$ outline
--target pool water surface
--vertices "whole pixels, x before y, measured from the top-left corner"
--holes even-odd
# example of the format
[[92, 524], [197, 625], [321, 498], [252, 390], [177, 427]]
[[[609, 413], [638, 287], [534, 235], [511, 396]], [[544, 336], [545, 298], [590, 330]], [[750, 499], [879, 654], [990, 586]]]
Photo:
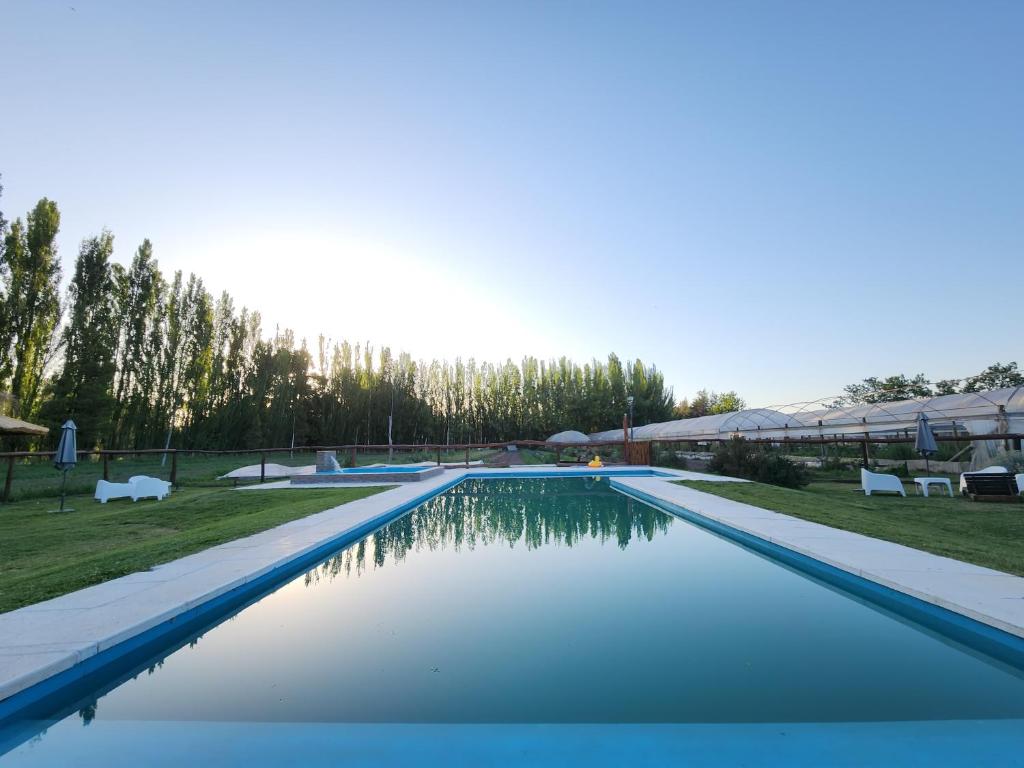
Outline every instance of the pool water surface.
[[[1019, 671], [954, 643], [610, 488], [608, 478], [468, 479], [340, 552], [69, 716], [67, 723], [161, 721], [296, 723], [757, 723], [999, 719], [1024, 717], [1024, 678]], [[66, 725], [42, 736], [36, 750], [64, 737]]]

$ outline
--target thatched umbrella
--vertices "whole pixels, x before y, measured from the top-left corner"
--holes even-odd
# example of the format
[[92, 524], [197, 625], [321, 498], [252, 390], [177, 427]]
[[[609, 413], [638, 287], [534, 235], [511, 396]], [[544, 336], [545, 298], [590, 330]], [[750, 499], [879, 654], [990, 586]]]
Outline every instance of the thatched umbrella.
[[46, 427], [37, 425], [12, 417], [0, 415], [0, 435], [30, 435], [41, 436], [47, 434], [50, 430]]

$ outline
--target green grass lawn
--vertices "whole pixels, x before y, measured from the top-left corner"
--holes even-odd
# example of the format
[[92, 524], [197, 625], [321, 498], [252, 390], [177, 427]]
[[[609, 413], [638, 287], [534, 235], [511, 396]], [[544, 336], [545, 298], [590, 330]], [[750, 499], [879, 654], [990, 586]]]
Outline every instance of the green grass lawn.
[[[471, 449], [469, 453], [469, 458], [470, 462], [479, 460], [486, 461], [501, 452], [496, 449]], [[459, 451], [442, 451], [441, 458], [442, 463], [464, 463], [466, 455], [465, 450]], [[419, 461], [436, 461], [436, 453], [431, 453], [428, 457], [417, 460]]]
[[[200, 485], [230, 487], [234, 484], [231, 480], [217, 481], [217, 477], [240, 467], [260, 463], [260, 454], [191, 455], [183, 453], [178, 455], [177, 485]], [[31, 459], [17, 462], [14, 469], [11, 499], [15, 501], [60, 495], [61, 475], [48, 460]], [[115, 459], [109, 462], [110, 481], [125, 482], [133, 475], [146, 475], [170, 480], [171, 456], [162, 464], [161, 453]], [[98, 480], [102, 478], [103, 462], [89, 458], [80, 462], [67, 476], [67, 493], [93, 493]], [[286, 452], [267, 455], [267, 462], [293, 466], [312, 465], [316, 456], [310, 452], [295, 451], [291, 456]], [[0, 504], [0, 515], [6, 507]], [[0, 470], [6, 473], [6, 464]]]
[[555, 462], [556, 456], [555, 452], [536, 449], [525, 449], [519, 449], [518, 453], [524, 464], [528, 465], [545, 464], [550, 464]]
[[[178, 455], [177, 485], [183, 486], [232, 487], [233, 480], [217, 480], [220, 476], [240, 467], [260, 464], [260, 453], [213, 455], [182, 453]], [[16, 462], [13, 475], [11, 500], [15, 502], [35, 498], [54, 497], [60, 494], [61, 475], [48, 460], [28, 459]], [[159, 454], [112, 459], [109, 464], [110, 481], [124, 482], [133, 475], [146, 475], [170, 480], [171, 459], [162, 462]], [[88, 457], [67, 474], [67, 493], [92, 494], [103, 471], [102, 462]], [[402, 464], [437, 461], [437, 452], [433, 450], [395, 451], [390, 463], [387, 452], [357, 452], [358, 466], [382, 463]], [[305, 450], [266, 454], [266, 462], [288, 466], [307, 466], [315, 463], [315, 453]], [[441, 462], [464, 462], [465, 450], [441, 452]], [[472, 449], [469, 460], [486, 460], [500, 451], [492, 449]], [[352, 455], [346, 451], [339, 451], [336, 458], [346, 467]], [[0, 483], [6, 470], [6, 463], [0, 463]]]
[[220, 488], [189, 488], [176, 490], [163, 501], [118, 499], [102, 505], [85, 495], [70, 496], [66, 502], [75, 512], [53, 513], [59, 504], [55, 498], [26, 500], [0, 505], [0, 613], [141, 570], [379, 492], [386, 487], [329, 489], [242, 491]]
[[961, 497], [918, 497], [911, 488], [906, 498], [890, 495], [865, 497], [856, 484], [832, 482], [813, 482], [804, 490], [793, 490], [755, 483], [720, 483], [712, 481], [677, 481], [691, 488], [807, 520], [887, 540], [937, 554], [1019, 575], [1024, 575], [1024, 504], [972, 502]]

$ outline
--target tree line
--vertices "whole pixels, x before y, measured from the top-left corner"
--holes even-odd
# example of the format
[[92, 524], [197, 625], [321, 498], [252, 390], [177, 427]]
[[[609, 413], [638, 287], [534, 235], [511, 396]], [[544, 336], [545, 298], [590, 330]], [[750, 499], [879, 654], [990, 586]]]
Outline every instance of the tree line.
[[892, 402], [916, 398], [924, 398], [944, 395], [979, 392], [1010, 387], [1024, 386], [1024, 374], [1019, 370], [1016, 362], [1002, 363], [996, 362], [978, 374], [961, 379], [943, 379], [932, 382], [922, 373], [911, 376], [899, 374], [882, 377], [871, 377], [845, 387], [843, 396], [833, 405], [837, 407], [853, 405]]
[[24, 218], [0, 219], [0, 385], [10, 415], [51, 426], [50, 444], [64, 419], [75, 419], [81, 447], [129, 448], [164, 447], [222, 449], [321, 444], [384, 444], [390, 428], [394, 443], [450, 443], [542, 439], [567, 427], [594, 431], [620, 423], [632, 395], [636, 424], [671, 418], [674, 397], [657, 367], [615, 356], [580, 364], [568, 359], [479, 362], [474, 359], [426, 362], [367, 343], [333, 342], [321, 335], [311, 346], [284, 329], [265, 339], [260, 313], [238, 306], [226, 291], [215, 298], [197, 275], [163, 274], [148, 239], [137, 247], [128, 266], [113, 261], [114, 236], [106, 231], [82, 241], [65, 292], [56, 244], [60, 223], [59, 206], [44, 197]]

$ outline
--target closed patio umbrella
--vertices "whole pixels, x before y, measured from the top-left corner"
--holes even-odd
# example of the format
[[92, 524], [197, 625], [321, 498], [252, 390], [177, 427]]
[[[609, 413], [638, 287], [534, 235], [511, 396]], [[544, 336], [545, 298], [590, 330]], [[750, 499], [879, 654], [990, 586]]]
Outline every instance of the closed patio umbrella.
[[67, 472], [75, 467], [77, 463], [77, 445], [76, 434], [77, 428], [74, 422], [69, 419], [61, 426], [61, 435], [54, 458], [54, 466], [63, 473], [62, 478], [60, 511], [64, 512], [65, 491]]
[[928, 456], [938, 453], [938, 447], [934, 435], [931, 430], [927, 416], [922, 411], [918, 418], [917, 429], [914, 448], [916, 452], [925, 458], [926, 462], [926, 472], [930, 472], [928, 460]]

